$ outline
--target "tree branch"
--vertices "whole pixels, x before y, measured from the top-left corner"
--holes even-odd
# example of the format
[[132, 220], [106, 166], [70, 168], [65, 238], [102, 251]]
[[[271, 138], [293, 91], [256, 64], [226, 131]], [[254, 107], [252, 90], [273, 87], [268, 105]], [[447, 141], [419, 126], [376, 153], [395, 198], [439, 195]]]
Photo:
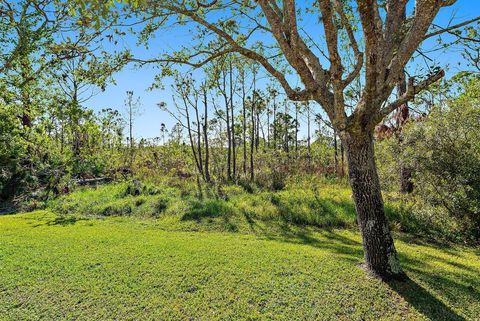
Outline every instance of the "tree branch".
[[404, 94], [388, 105], [381, 109], [377, 115], [373, 120], [374, 125], [378, 123], [392, 112], [402, 105], [413, 99], [417, 94], [426, 89], [432, 84], [444, 77], [445, 73], [444, 70], [439, 70], [439, 71], [431, 75], [426, 79], [415, 85], [414, 84], [414, 77], [409, 78], [407, 90]]
[[476, 17], [471, 19], [455, 25], [447, 27], [448, 28], [441, 28], [441, 29], [434, 32], [429, 33], [424, 36], [424, 39], [426, 39], [451, 31], [462, 27], [477, 21], [480, 21], [480, 16], [478, 16]]

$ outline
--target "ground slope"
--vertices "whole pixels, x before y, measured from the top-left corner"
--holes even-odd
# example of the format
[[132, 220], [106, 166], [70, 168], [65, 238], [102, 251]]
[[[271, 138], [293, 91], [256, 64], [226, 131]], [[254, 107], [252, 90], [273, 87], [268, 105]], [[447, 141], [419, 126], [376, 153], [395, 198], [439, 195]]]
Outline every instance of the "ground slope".
[[360, 237], [356, 232], [339, 230], [285, 234], [277, 237], [254, 234], [208, 232], [192, 232], [164, 230], [155, 221], [130, 218], [83, 219], [71, 217], [59, 217], [47, 211], [0, 217], [0, 319], [5, 320], [190, 320], [240, 320], [244, 319], [311, 320], [476, 320], [480, 314], [480, 254], [478, 249], [448, 248], [397, 241], [402, 262], [411, 280], [404, 283], [385, 284], [367, 276], [359, 266], [362, 260]]

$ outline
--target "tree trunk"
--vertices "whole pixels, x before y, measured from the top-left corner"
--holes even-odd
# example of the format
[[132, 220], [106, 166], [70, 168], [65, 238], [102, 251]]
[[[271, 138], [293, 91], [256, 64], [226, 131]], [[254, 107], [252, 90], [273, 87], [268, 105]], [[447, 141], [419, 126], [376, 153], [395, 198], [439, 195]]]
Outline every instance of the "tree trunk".
[[253, 183], [254, 179], [254, 155], [255, 133], [255, 120], [256, 88], [256, 74], [254, 71], [253, 76], [253, 90], [252, 95], [251, 118], [251, 127], [250, 148], [250, 179]]
[[298, 138], [299, 126], [298, 113], [298, 109], [299, 107], [297, 102], [295, 105], [295, 159], [298, 159]]
[[341, 170], [340, 174], [342, 178], [345, 176], [345, 170], [344, 151], [344, 146], [342, 142], [343, 141], [340, 141], [340, 145], [341, 159]]
[[247, 171], [247, 145], [246, 130], [247, 126], [246, 121], [247, 123], [246, 117], [247, 119], [246, 108], [246, 100], [245, 83], [244, 74], [243, 69], [241, 74], [242, 88], [242, 101], [243, 121], [242, 125], [243, 129], [243, 172], [246, 177]]
[[259, 114], [259, 109], [257, 108], [255, 108], [255, 119], [256, 117], [255, 124], [256, 122], [255, 131], [255, 150], [258, 154], [259, 143], [260, 133], [260, 126], [261, 126]]
[[384, 207], [374, 156], [373, 133], [363, 133], [354, 136], [350, 133], [342, 133], [342, 139], [346, 149], [348, 164], [350, 182], [357, 213], [357, 220], [363, 239], [363, 244], [366, 269], [374, 275], [386, 280], [394, 278], [400, 278], [404, 277], [390, 231], [387, 219], [385, 215]]
[[308, 170], [310, 174], [311, 172], [311, 130], [310, 111], [310, 107], [307, 102], [306, 104], [307, 112], [307, 147], [308, 155], [307, 153], [308, 161]]
[[205, 172], [205, 180], [208, 184], [211, 181], [209, 167], [209, 153], [208, 132], [208, 111], [207, 94], [207, 90], [205, 85], [203, 89], [204, 115], [203, 132], [204, 136], [205, 152], [205, 166], [204, 164]]
[[[231, 180], [232, 176], [231, 175], [231, 137], [230, 120], [229, 103], [228, 98], [226, 92], [224, 94], [225, 105], [226, 119], [227, 141], [227, 180]], [[224, 88], [225, 90], [225, 85]]]
[[[408, 104], [406, 103], [399, 107], [395, 116], [396, 120], [396, 127], [395, 129], [397, 133], [398, 141], [399, 148], [403, 151], [405, 147], [403, 141], [402, 132], [403, 128], [408, 121], [410, 117]], [[399, 165], [400, 187], [400, 193], [405, 194], [413, 192], [414, 185], [413, 184], [412, 177], [413, 169], [411, 168], [400, 159]], [[403, 95], [406, 91], [407, 86], [406, 84], [405, 75], [397, 86], [397, 93], [399, 96]]]
[[334, 165], [335, 175], [338, 179], [339, 174], [338, 165], [338, 150], [337, 137], [337, 133], [335, 129], [333, 130], [334, 142], [333, 140], [334, 146]]
[[414, 186], [412, 180], [412, 175], [413, 169], [408, 166], [401, 161], [400, 164], [400, 170], [399, 168], [400, 174], [400, 193], [405, 194], [412, 193], [413, 191]]
[[229, 80], [230, 99], [231, 115], [231, 133], [232, 155], [232, 160], [233, 178], [236, 179], [236, 151], [235, 130], [235, 122], [234, 107], [233, 90], [234, 92], [233, 85], [233, 73], [232, 62], [230, 58], [230, 68], [229, 73], [230, 71]]
[[266, 109], [267, 117], [267, 127], [266, 125], [267, 131], [267, 148], [270, 149], [270, 110], [268, 104]]
[[[195, 163], [200, 174], [203, 176], [203, 171], [197, 156], [197, 153], [194, 146], [193, 134], [192, 133], [191, 124], [188, 107], [185, 103], [185, 108], [186, 120], [188, 135], [191, 148]], [[183, 97], [184, 101], [185, 102], [185, 97]]]
[[273, 142], [274, 150], [278, 149], [277, 148], [277, 131], [276, 126], [277, 128], [276, 111], [276, 97], [274, 94], [273, 99], [273, 136]]
[[198, 105], [197, 106], [198, 101], [196, 99], [194, 108], [196, 117], [197, 131], [197, 148], [199, 165], [200, 169], [200, 173], [201, 173], [203, 177], [204, 170], [203, 172], [203, 160], [201, 144], [201, 139], [202, 133], [200, 120], [199, 116]]

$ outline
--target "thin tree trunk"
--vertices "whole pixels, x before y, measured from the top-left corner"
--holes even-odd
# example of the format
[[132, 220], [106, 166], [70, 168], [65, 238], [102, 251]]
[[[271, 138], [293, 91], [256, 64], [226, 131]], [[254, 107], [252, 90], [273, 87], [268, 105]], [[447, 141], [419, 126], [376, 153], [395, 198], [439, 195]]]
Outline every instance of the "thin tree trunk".
[[334, 164], [335, 176], [338, 177], [339, 170], [338, 169], [338, 150], [337, 137], [337, 133], [335, 129], [333, 130], [334, 142]]
[[256, 90], [256, 75], [254, 71], [253, 76], [253, 92], [252, 96], [251, 117], [251, 127], [250, 148], [250, 180], [254, 182], [254, 155], [255, 133], [255, 118]]
[[295, 159], [298, 159], [298, 134], [299, 130], [298, 113], [298, 103], [296, 103], [295, 106]]
[[244, 71], [242, 68], [241, 72], [242, 90], [242, 99], [243, 119], [243, 170], [245, 177], [247, 173], [247, 150], [246, 125], [247, 127], [246, 120], [247, 116], [246, 111], [246, 101], [245, 82], [245, 78]]
[[[400, 193], [407, 194], [413, 192], [412, 172], [413, 172], [412, 168], [410, 167], [401, 160], [400, 160], [399, 164], [400, 188]], [[400, 149], [403, 149], [403, 142], [402, 131], [403, 127], [409, 118], [409, 111], [408, 104], [406, 103], [399, 107], [396, 115], [397, 121], [398, 144]], [[402, 96], [406, 91], [406, 81], [404, 76], [397, 86], [397, 95]]]
[[344, 146], [342, 141], [340, 141], [340, 145], [341, 159], [341, 170], [340, 174], [342, 178], [345, 176], [345, 170], [344, 151]]
[[266, 139], [267, 144], [267, 148], [270, 149], [270, 111], [268, 105], [267, 106], [267, 111], [266, 109], [267, 115], [267, 141]]
[[209, 153], [208, 132], [208, 110], [207, 97], [207, 93], [206, 86], [204, 86], [203, 90], [204, 114], [204, 118], [203, 131], [204, 135], [205, 151], [205, 180], [208, 184], [211, 180], [210, 176], [209, 167]]
[[186, 102], [186, 98], [182, 97], [185, 107], [186, 122], [189, 139], [190, 144], [195, 163], [200, 174], [203, 176], [203, 173], [202, 168], [198, 159], [197, 154], [195, 150], [193, 137], [192, 133], [190, 117], [187, 103]]
[[373, 133], [362, 133], [354, 136], [348, 133], [343, 133], [342, 138], [346, 147], [350, 182], [352, 189], [356, 208], [358, 225], [362, 234], [365, 260], [365, 266], [369, 272], [384, 279], [400, 278], [404, 277], [390, 231], [387, 219], [385, 215], [384, 206], [380, 188], [380, 185], [375, 163], [374, 154]]
[[400, 163], [400, 193], [405, 194], [412, 193], [413, 191], [414, 186], [412, 180], [412, 174], [413, 170], [402, 161]]
[[203, 176], [204, 172], [203, 163], [202, 157], [203, 158], [202, 154], [201, 143], [201, 135], [202, 137], [201, 125], [199, 115], [197, 101], [198, 103], [198, 97], [196, 97], [195, 105], [195, 109], [197, 128], [197, 148], [199, 164], [200, 170], [200, 172]]
[[277, 110], [276, 103], [276, 95], [274, 95], [273, 98], [273, 140], [274, 150], [278, 149], [277, 148], [277, 131], [276, 126], [277, 128], [276, 115]]
[[265, 149], [267, 140], [265, 134], [265, 130], [263, 125], [261, 125], [260, 128], [262, 136], [263, 142], [263, 150], [265, 153]]
[[231, 132], [232, 156], [233, 160], [232, 158], [233, 177], [236, 178], [236, 152], [235, 131], [235, 125], [234, 112], [233, 91], [233, 77], [232, 62], [230, 58], [230, 73], [229, 82], [230, 96], [231, 118]]
[[311, 171], [311, 132], [310, 107], [307, 102], [306, 106], [307, 108], [307, 139], [308, 165], [308, 169], [310, 173]]
[[260, 125], [259, 109], [257, 108], [255, 108], [256, 121], [255, 132], [255, 149], [258, 154], [259, 143], [260, 133], [260, 129], [261, 123]]
[[290, 125], [289, 127], [288, 110], [288, 103], [289, 102], [285, 101], [285, 108], [284, 127], [284, 149], [287, 155], [287, 158], [290, 159], [289, 144], [289, 132], [288, 134], [289, 129]]
[[[127, 91], [127, 105], [128, 109], [129, 125], [129, 165], [130, 169], [132, 169], [134, 153], [133, 147], [134, 149], [133, 134], [133, 91]], [[75, 82], [74, 84], [73, 83], [75, 89]]]
[[226, 76], [224, 71], [223, 76], [223, 93], [225, 105], [226, 117], [227, 142], [228, 146], [227, 147], [227, 179], [231, 181], [231, 138], [230, 119], [229, 104], [228, 97], [226, 91]]

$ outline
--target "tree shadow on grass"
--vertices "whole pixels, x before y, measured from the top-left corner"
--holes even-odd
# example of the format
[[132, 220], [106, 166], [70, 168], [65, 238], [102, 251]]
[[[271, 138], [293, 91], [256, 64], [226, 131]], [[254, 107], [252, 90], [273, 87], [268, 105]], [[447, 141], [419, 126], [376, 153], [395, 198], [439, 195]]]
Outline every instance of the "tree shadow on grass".
[[[434, 295], [408, 277], [403, 281], [392, 281], [387, 283], [390, 287], [407, 301], [419, 312], [432, 320], [465, 321], [464, 317], [456, 313], [448, 304], [461, 300], [465, 305], [469, 302], [474, 302], [479, 293], [475, 281], [468, 279], [467, 272], [473, 273], [472, 268], [455, 262], [447, 262], [458, 269], [454, 272], [448, 272], [448, 275], [444, 275], [438, 271], [425, 271], [425, 262], [419, 261], [403, 253], [401, 261], [406, 270], [422, 280], [430, 288], [434, 289], [439, 295]], [[333, 229], [327, 229], [313, 233], [308, 231], [302, 231], [289, 224], [282, 224], [282, 236], [273, 236], [267, 235], [268, 238], [284, 242], [309, 245], [316, 248], [328, 250], [339, 259], [349, 261], [353, 264], [357, 264], [363, 261], [363, 251], [361, 242], [350, 238]], [[445, 300], [447, 304], [441, 301]]]
[[192, 201], [189, 207], [186, 211], [181, 218], [182, 221], [195, 221], [200, 224], [205, 222], [212, 223], [216, 220], [221, 219], [224, 228], [229, 231], [234, 232], [238, 231], [238, 227], [229, 219], [232, 214], [232, 209], [224, 201], [220, 200], [209, 200], [201, 201], [195, 200], [197, 201]]
[[453, 310], [437, 298], [423, 288], [414, 281], [407, 277], [407, 279], [402, 281], [394, 281], [388, 282], [389, 286], [402, 297], [418, 311], [432, 320], [459, 321], [466, 321], [466, 319], [458, 314]]
[[[323, 249], [327, 250], [337, 257], [352, 262], [354, 265], [360, 263], [363, 259], [363, 250], [360, 242], [351, 239], [332, 229], [325, 228], [321, 231], [317, 229], [311, 230], [293, 225], [286, 222], [279, 222], [276, 230], [272, 232], [268, 229], [257, 231], [257, 235], [264, 237], [267, 239], [288, 243], [306, 245], [319, 249]], [[316, 233], [320, 233], [321, 237], [317, 237]]]
[[85, 221], [89, 220], [88, 218], [84, 218], [75, 216], [59, 216], [54, 218], [40, 224], [33, 225], [33, 227], [37, 227], [46, 225], [49, 226], [66, 226], [73, 225], [80, 221]]
[[[302, 226], [312, 226], [322, 228], [341, 228], [350, 227], [355, 224], [355, 209], [352, 202], [335, 200], [326, 198], [322, 198], [317, 195], [306, 200], [298, 199], [294, 196], [286, 197], [275, 195], [271, 197], [271, 203], [275, 206], [278, 212], [279, 218], [288, 223]], [[306, 213], [304, 208], [298, 205], [300, 201], [305, 203], [308, 209]]]
[[[449, 259], [434, 255], [426, 254], [420, 259], [400, 253], [401, 262], [407, 271], [415, 275], [415, 278], [425, 284], [431, 289], [437, 293], [439, 293], [444, 301], [456, 306], [461, 307], [466, 305], [470, 302], [476, 302], [480, 296], [480, 281], [477, 276], [480, 271], [473, 267], [455, 261], [455, 258]], [[451, 268], [434, 271], [429, 267], [427, 262], [441, 263]]]

